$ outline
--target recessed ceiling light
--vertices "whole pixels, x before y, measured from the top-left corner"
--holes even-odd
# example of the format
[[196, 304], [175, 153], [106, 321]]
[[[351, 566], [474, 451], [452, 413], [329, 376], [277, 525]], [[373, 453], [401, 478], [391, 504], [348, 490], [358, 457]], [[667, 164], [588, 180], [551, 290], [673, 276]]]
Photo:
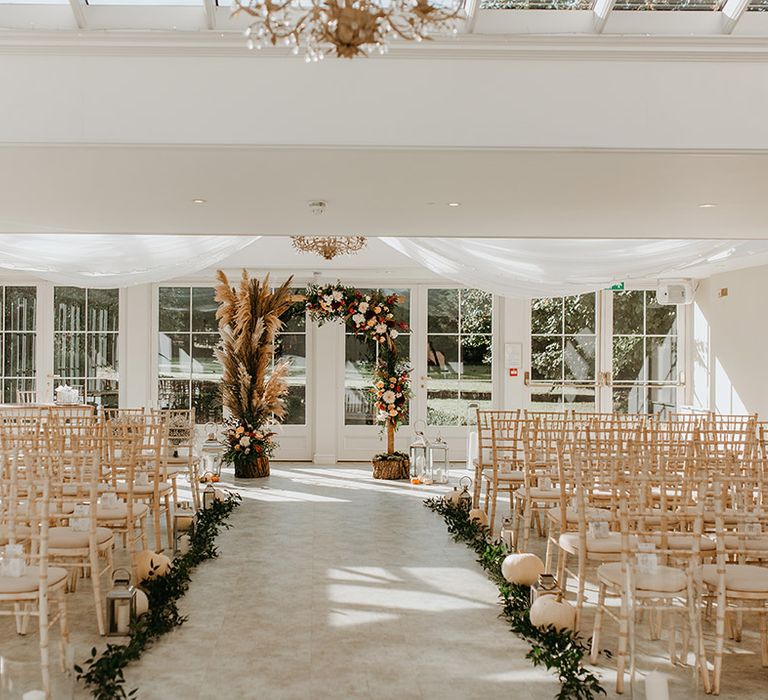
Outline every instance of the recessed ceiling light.
[[207, 201], [207, 200], [200, 198], [196, 198], [192, 200], [192, 203], [199, 205], [205, 204]]
[[461, 206], [461, 203], [457, 202], [449, 202], [447, 205], [447, 206], [452, 207], [457, 207]]
[[698, 205], [698, 207], [703, 209], [714, 208], [718, 205], [714, 203], [703, 203]]

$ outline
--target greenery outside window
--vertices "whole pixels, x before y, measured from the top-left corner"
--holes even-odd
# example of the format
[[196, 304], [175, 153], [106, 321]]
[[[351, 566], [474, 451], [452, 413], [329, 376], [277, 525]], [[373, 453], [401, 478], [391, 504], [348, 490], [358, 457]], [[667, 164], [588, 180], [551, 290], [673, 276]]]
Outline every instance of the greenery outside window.
[[492, 375], [493, 303], [491, 294], [475, 289], [429, 289], [427, 312], [427, 368], [428, 372], [427, 421], [429, 425], [465, 425], [468, 405], [474, 403], [485, 410], [492, 407]]
[[78, 388], [83, 401], [107, 407], [117, 407], [119, 402], [118, 386], [119, 378], [118, 345], [119, 313], [119, 289], [87, 289], [78, 287], [56, 286], [54, 290], [54, 374], [56, 378], [56, 385], [65, 384]]
[[2, 401], [13, 404], [19, 400], [18, 391], [34, 391], [36, 387], [36, 288], [32, 286], [5, 286], [0, 289], [2, 304], [2, 366]]

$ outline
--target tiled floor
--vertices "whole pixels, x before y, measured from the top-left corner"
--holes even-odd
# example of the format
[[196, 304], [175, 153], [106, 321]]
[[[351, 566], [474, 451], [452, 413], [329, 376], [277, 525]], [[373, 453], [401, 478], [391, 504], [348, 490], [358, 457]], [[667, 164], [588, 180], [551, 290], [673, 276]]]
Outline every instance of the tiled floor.
[[[148, 700], [196, 700], [246, 698], [263, 700], [345, 698], [396, 699], [554, 698], [559, 685], [547, 671], [534, 668], [524, 656], [529, 647], [513, 635], [499, 617], [495, 591], [467, 548], [450, 540], [441, 519], [420, 504], [423, 498], [438, 490], [398, 483], [372, 481], [368, 465], [323, 467], [277, 463], [269, 479], [237, 484], [244, 501], [231, 520], [233, 528], [220, 536], [220, 559], [201, 565], [181, 606], [189, 622], [164, 638], [127, 670], [127, 686], [140, 688], [139, 697]], [[761, 669], [753, 625], [741, 646], [732, 646], [726, 660], [723, 698], [768, 698], [768, 671]], [[671, 698], [704, 698], [694, 686], [688, 669], [673, 669], [665, 658], [665, 643], [640, 643], [639, 666], [641, 673], [655, 668], [671, 676]], [[87, 585], [72, 599], [74, 638], [80, 658], [98, 641]], [[34, 649], [35, 638], [18, 639], [7, 620], [0, 620], [0, 652], [10, 656]], [[608, 662], [600, 669], [610, 698], [614, 679]], [[603, 645], [615, 647], [615, 630], [609, 627]], [[634, 686], [636, 698], [644, 697], [641, 679]], [[588, 614], [584, 628], [588, 630], [592, 619]]]

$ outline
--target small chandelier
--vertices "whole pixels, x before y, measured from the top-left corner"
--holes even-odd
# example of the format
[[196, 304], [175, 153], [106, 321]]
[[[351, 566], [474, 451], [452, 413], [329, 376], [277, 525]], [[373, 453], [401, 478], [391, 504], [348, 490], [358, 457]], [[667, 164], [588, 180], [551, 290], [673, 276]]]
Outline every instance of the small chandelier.
[[327, 260], [331, 260], [338, 255], [353, 254], [358, 252], [364, 248], [366, 244], [366, 238], [362, 236], [338, 237], [327, 236], [323, 237], [291, 236], [293, 247], [299, 252], [310, 252], [315, 253]]
[[242, 12], [253, 18], [245, 33], [248, 38], [248, 47], [260, 49], [266, 45], [283, 45], [291, 48], [294, 54], [304, 53], [306, 62], [321, 61], [328, 53], [335, 53], [336, 57], [351, 58], [377, 50], [382, 54], [387, 52], [389, 42], [394, 39], [413, 41], [429, 40], [433, 34], [457, 35], [460, 21], [465, 19], [463, 12], [464, 0], [449, 0], [450, 6], [442, 7], [425, 0], [234, 0], [232, 16]]

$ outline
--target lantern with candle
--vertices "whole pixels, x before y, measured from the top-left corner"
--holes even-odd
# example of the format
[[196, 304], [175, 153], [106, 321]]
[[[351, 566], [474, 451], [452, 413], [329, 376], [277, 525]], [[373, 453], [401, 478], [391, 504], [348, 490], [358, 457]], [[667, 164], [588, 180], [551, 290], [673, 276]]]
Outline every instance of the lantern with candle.
[[414, 425], [415, 439], [411, 444], [409, 449], [410, 467], [410, 474], [412, 483], [422, 483], [428, 471], [428, 453], [429, 443], [425, 436], [424, 431], [426, 425], [423, 420], [417, 420]]
[[136, 620], [136, 590], [131, 584], [131, 574], [127, 569], [119, 568], [113, 572], [113, 588], [106, 594], [107, 624], [107, 636], [124, 636], [129, 634], [131, 623]]
[[[214, 477], [220, 477], [223, 457], [227, 447], [221, 441], [216, 438], [216, 424], [211, 422], [206, 425], [207, 438], [203, 444], [200, 451], [202, 462], [202, 470], [204, 474], [209, 473]], [[218, 482], [218, 478], [214, 479]]]
[[445, 484], [448, 480], [448, 471], [449, 467], [448, 458], [448, 447], [439, 434], [436, 440], [433, 444], [428, 446], [428, 456], [429, 472], [432, 483]]

